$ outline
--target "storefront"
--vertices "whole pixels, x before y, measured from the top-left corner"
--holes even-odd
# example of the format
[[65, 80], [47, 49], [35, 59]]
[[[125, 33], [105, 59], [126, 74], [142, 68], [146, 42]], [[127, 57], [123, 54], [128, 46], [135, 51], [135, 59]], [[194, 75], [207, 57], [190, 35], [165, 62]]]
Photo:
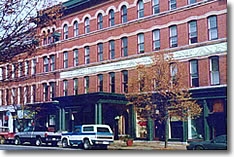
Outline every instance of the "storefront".
[[16, 130], [15, 122], [17, 113], [17, 109], [19, 108], [19, 105], [9, 105], [7, 106], [0, 106], [0, 126], [7, 127], [9, 128], [9, 132], [15, 132]]

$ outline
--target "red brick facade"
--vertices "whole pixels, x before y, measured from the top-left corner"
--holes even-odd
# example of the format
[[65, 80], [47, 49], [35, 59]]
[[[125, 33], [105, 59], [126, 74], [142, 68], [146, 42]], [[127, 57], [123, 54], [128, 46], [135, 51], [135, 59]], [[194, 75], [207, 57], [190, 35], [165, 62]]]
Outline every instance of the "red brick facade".
[[[204, 53], [192, 53], [184, 57], [177, 58], [182, 64], [181, 68], [188, 73], [183, 80], [191, 88], [189, 71], [190, 67], [189, 60], [198, 59], [198, 65], [199, 87], [206, 87], [211, 86], [210, 71], [210, 57], [215, 56], [219, 56], [219, 82], [217, 86], [227, 84], [227, 47], [225, 48], [227, 41], [227, 30], [226, 26], [227, 20], [227, 0], [197, 0], [196, 3], [189, 5], [187, 0], [177, 0], [176, 9], [169, 10], [169, 1], [165, 0], [159, 0], [160, 13], [153, 14], [152, 5], [154, 0], [143, 0], [144, 4], [144, 18], [137, 19], [137, 0], [109, 0], [97, 5], [86, 8], [62, 17], [56, 24], [50, 28], [43, 28], [37, 32], [42, 33], [54, 28], [56, 32], [61, 33], [60, 40], [52, 44], [45, 45], [41, 42], [40, 46], [35, 54], [26, 58], [23, 63], [27, 60], [31, 63], [34, 58], [36, 59], [36, 75], [31, 75], [32, 63], [29, 67], [29, 74], [22, 77], [18, 77], [17, 69], [14, 80], [11, 76], [5, 81], [6, 67], [9, 64], [1, 65], [2, 71], [2, 81], [0, 85], [0, 91], [1, 105], [22, 104], [27, 103], [17, 96], [19, 87], [29, 87], [28, 93], [36, 94], [36, 100], [30, 100], [28, 103], [44, 101], [44, 95], [43, 82], [49, 86], [49, 95], [51, 88], [50, 83], [54, 81], [56, 85], [55, 96], [57, 97], [64, 96], [64, 80], [68, 80], [68, 95], [74, 95], [74, 78], [78, 78], [78, 94], [85, 94], [84, 83], [84, 77], [89, 75], [89, 93], [98, 92], [98, 74], [103, 74], [103, 92], [110, 92], [110, 81], [109, 72], [115, 72], [115, 93], [123, 93], [123, 83], [122, 70], [128, 70], [128, 77], [131, 77], [134, 67], [127, 67], [119, 65], [119, 67], [112, 70], [99, 70], [104, 66], [113, 63], [122, 63], [122, 61], [130, 61], [138, 58], [151, 56], [156, 53], [161, 53], [168, 52], [173, 53], [187, 50], [186, 53], [198, 50]], [[209, 40], [208, 18], [212, 16], [216, 16], [217, 39]], [[197, 43], [189, 44], [189, 28], [188, 23], [193, 20], [197, 22]], [[43, 57], [51, 58], [51, 55], [55, 55], [55, 71], [44, 72], [44, 62]], [[177, 26], [177, 34], [178, 44], [175, 48], [170, 48], [170, 26]], [[153, 48], [153, 35], [152, 30], [160, 29], [160, 49], [155, 51]], [[128, 38], [128, 56], [122, 56], [121, 47], [121, 40], [124, 36]], [[138, 54], [138, 33], [144, 33], [144, 53]], [[74, 72], [82, 68], [84, 73], [70, 78], [69, 76], [61, 78], [62, 72]], [[124, 4], [127, 8], [127, 23], [121, 23], [121, 8]], [[109, 43], [113, 39], [115, 43], [115, 58], [110, 60]], [[103, 29], [97, 30], [97, 19], [98, 13], [102, 13], [103, 17]], [[111, 27], [109, 25], [109, 10], [114, 9], [115, 25]], [[97, 44], [103, 43], [103, 61], [98, 61], [98, 51]], [[84, 22], [87, 16], [90, 20], [90, 33], [84, 33]], [[85, 47], [89, 45], [90, 53], [90, 63], [85, 65]], [[74, 38], [73, 23], [78, 20], [79, 35]], [[74, 66], [74, 49], [78, 49], [78, 66]], [[68, 68], [64, 68], [64, 51], [68, 51]], [[64, 32], [63, 30], [64, 24], [68, 24], [68, 39], [64, 39]], [[11, 88], [17, 89], [14, 103], [11, 100]], [[36, 92], [31, 90], [31, 85], [36, 85]], [[220, 44], [224, 44], [224, 48], [220, 50]], [[92, 66], [98, 69], [91, 71]], [[51, 60], [49, 60], [49, 70], [51, 66]], [[9, 71], [13, 68], [9, 62], [10, 67]], [[8, 94], [5, 93], [8, 88]]]
[[[37, 91], [36, 101], [42, 101], [42, 92], [43, 94], [42, 82], [56, 81], [56, 96], [63, 96], [63, 80], [59, 79], [59, 73], [63, 71], [103, 64], [111, 62], [116, 62], [134, 57], [140, 56], [137, 52], [137, 34], [144, 33], [144, 46], [145, 50], [144, 55], [149, 55], [155, 53], [161, 53], [169, 51], [180, 51], [180, 49], [188, 49], [205, 45], [211, 45], [215, 43], [226, 42], [227, 31], [225, 26], [227, 19], [226, 15], [227, 13], [225, 1], [197, 1], [197, 4], [189, 5], [187, 4], [187, 0], [181, 1], [177, 1], [177, 9], [173, 10], [168, 10], [168, 1], [159, 0], [160, 14], [152, 14], [152, 2], [149, 0], [144, 0], [144, 18], [137, 19], [137, 1], [108, 1], [93, 7], [85, 9], [64, 17], [53, 27], [56, 31], [61, 33], [60, 41], [56, 44], [52, 46], [48, 45], [41, 46], [38, 50], [34, 57], [27, 58], [30, 62], [32, 58], [37, 58], [36, 77], [30, 77], [31, 71], [29, 68], [29, 75], [19, 83], [13, 80], [8, 83], [3, 83], [10, 88], [13, 86], [37, 84], [38, 93]], [[191, 59], [199, 59], [199, 86], [210, 86], [209, 71], [209, 56], [201, 56], [190, 58]], [[208, 36], [208, 23], [207, 18], [213, 15], [217, 16], [218, 39], [216, 40], [209, 41]], [[188, 22], [192, 20], [197, 20], [197, 32], [198, 42], [194, 44], [189, 45], [188, 32]], [[227, 84], [227, 78], [226, 52], [219, 57], [220, 84]], [[170, 49], [169, 40], [169, 28], [172, 24], [177, 26], [178, 44], [176, 48]], [[55, 55], [55, 71], [43, 72], [43, 57], [45, 56], [50, 57], [50, 55]], [[156, 29], [160, 29], [160, 50], [156, 51], [153, 50], [153, 38], [152, 31]], [[121, 37], [128, 37], [128, 56], [126, 57], [121, 56]], [[90, 77], [90, 92], [97, 92], [97, 74], [93, 73]], [[112, 28], [108, 26], [108, 12], [112, 7], [115, 12], [115, 24]], [[116, 93], [122, 93], [121, 84], [121, 70], [118, 70], [115, 77], [116, 81]], [[121, 24], [121, 8], [123, 5], [127, 5], [127, 14], [128, 22]], [[115, 45], [115, 59], [110, 59], [109, 48], [109, 41], [114, 39]], [[89, 46], [90, 50], [90, 65], [85, 65], [84, 60], [85, 56], [84, 51], [84, 46]], [[103, 43], [103, 62], [98, 62], [97, 44], [99, 43]], [[103, 13], [103, 29], [97, 31], [97, 13]], [[77, 48], [79, 57], [79, 65], [76, 67], [73, 66], [73, 49]], [[84, 34], [84, 21], [85, 17], [90, 17], [90, 33]], [[108, 72], [104, 72], [104, 91], [109, 92], [109, 79]], [[68, 68], [63, 70], [63, 52], [68, 50]], [[82, 76], [78, 78], [79, 93], [84, 93], [84, 81]], [[79, 34], [78, 37], [74, 37], [73, 24], [76, 19], [78, 19]], [[68, 95], [73, 95], [73, 78], [68, 78]], [[66, 22], [68, 25], [68, 39], [63, 41], [63, 27]], [[183, 69], [189, 72], [189, 64], [186, 59], [182, 64], [185, 64]], [[186, 81], [189, 87], [189, 77], [188, 75]], [[47, 27], [42, 29], [47, 31]], [[4, 76], [4, 66], [3, 68], [3, 78]]]

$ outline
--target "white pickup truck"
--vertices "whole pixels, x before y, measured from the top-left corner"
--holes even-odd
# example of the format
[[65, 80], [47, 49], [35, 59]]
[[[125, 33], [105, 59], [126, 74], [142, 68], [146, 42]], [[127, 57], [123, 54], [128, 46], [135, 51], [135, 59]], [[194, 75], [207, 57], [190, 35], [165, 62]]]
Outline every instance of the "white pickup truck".
[[61, 139], [61, 133], [51, 132], [53, 131], [48, 131], [46, 128], [42, 127], [38, 127], [28, 126], [30, 127], [26, 127], [23, 132], [19, 132], [15, 133], [14, 137], [14, 141], [15, 145], [19, 145], [22, 144], [26, 142], [31, 142], [29, 143], [38, 146], [42, 145], [42, 143], [46, 143], [46, 144], [50, 143], [54, 146], [57, 146], [58, 143]]
[[112, 143], [113, 143], [114, 139], [113, 133], [111, 129], [108, 125], [98, 124], [93, 124], [88, 125], [85, 125], [75, 126], [73, 131], [71, 132], [63, 133], [61, 138], [62, 146], [62, 147], [77, 146], [81, 146], [85, 149], [90, 149], [96, 147], [96, 148], [107, 149], [108, 145]]

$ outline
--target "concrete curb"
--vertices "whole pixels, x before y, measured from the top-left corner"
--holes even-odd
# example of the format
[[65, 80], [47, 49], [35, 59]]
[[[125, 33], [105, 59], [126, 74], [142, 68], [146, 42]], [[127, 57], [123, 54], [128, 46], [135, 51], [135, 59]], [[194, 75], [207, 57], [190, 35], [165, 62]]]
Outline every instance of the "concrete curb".
[[162, 141], [137, 141], [139, 140], [134, 141], [132, 146], [127, 146], [125, 142], [123, 141], [117, 140], [109, 146], [108, 145], [108, 149], [113, 150], [186, 150], [186, 147], [187, 143], [185, 142], [168, 142], [167, 147], [168, 148], [164, 148], [164, 142]]

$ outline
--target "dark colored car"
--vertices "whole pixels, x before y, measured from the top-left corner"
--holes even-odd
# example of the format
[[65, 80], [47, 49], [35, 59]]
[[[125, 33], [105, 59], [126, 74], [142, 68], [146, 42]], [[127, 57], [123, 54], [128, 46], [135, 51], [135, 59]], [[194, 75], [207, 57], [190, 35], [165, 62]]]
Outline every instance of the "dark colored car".
[[218, 136], [211, 140], [207, 141], [194, 142], [188, 143], [190, 144], [186, 146], [187, 150], [227, 150], [227, 135], [221, 135], [219, 136]]

